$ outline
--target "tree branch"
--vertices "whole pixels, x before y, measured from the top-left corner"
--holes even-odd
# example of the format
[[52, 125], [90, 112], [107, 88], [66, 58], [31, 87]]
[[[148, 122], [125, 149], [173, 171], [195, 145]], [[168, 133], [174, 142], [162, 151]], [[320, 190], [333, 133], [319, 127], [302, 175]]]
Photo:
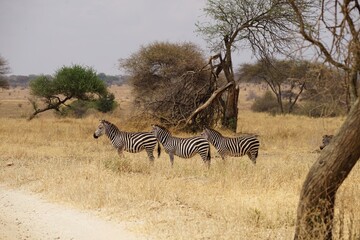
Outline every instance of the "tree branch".
[[191, 123], [192, 119], [200, 112], [207, 108], [214, 100], [220, 94], [226, 90], [231, 86], [235, 84], [234, 80], [233, 82], [228, 83], [222, 87], [213, 92], [213, 93], [207, 101], [202, 105], [195, 110], [187, 119], [185, 123], [186, 124], [187, 124]]
[[302, 14], [295, 1], [293, 0], [288, 0], [291, 5], [295, 13], [299, 23], [299, 29], [300, 34], [304, 37], [304, 39], [308, 41], [312, 44], [318, 47], [320, 51], [324, 54], [326, 60], [335, 66], [345, 70], [345, 71], [349, 71], [349, 67], [339, 62], [335, 61], [330, 52], [328, 51], [323, 43], [315, 39], [309, 34], [306, 32], [305, 27], [304, 18], [303, 20]]
[[72, 98], [72, 96], [68, 96], [66, 97], [62, 100], [57, 96], [53, 96], [51, 97], [57, 99], [58, 102], [54, 103], [51, 103], [51, 100], [49, 100], [49, 104], [44, 108], [42, 109], [36, 108], [35, 102], [32, 102], [32, 104], [34, 107], [35, 112], [34, 112], [29, 116], [28, 120], [32, 120], [37, 114], [50, 110], [54, 110], [59, 111], [59, 107], [62, 105], [66, 105], [65, 102]]

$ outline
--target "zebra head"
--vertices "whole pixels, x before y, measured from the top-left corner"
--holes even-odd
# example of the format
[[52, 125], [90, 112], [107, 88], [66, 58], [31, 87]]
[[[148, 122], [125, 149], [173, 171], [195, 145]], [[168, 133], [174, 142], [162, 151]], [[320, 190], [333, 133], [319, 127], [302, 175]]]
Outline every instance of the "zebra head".
[[98, 127], [95, 131], [93, 135], [94, 138], [96, 139], [102, 135], [105, 134], [106, 127], [106, 123], [107, 124], [109, 123], [105, 120], [101, 120], [99, 125]]
[[154, 136], [161, 142], [169, 136], [171, 135], [169, 131], [164, 127], [157, 125], [152, 125], [152, 131], [151, 131]]

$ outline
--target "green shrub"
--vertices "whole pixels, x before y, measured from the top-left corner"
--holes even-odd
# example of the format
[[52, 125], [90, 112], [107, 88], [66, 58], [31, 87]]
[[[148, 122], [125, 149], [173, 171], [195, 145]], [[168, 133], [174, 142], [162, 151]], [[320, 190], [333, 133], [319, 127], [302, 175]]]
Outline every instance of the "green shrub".
[[253, 110], [255, 112], [266, 112], [274, 114], [280, 113], [280, 112], [277, 100], [273, 93], [269, 91], [266, 91], [263, 96], [256, 98], [253, 104], [252, 103], [251, 110]]
[[59, 116], [81, 118], [85, 116], [89, 108], [95, 108], [95, 105], [93, 101], [77, 100], [75, 100], [69, 105], [65, 107], [62, 107], [59, 112], [57, 112]]
[[104, 96], [100, 97], [96, 102], [96, 109], [99, 111], [104, 113], [113, 111], [116, 107], [115, 97], [114, 94], [110, 93]]
[[110, 93], [105, 96], [98, 99], [89, 101], [90, 100], [76, 100], [74, 101], [70, 104], [65, 107], [62, 107], [60, 111], [58, 112], [57, 112], [59, 116], [81, 118], [87, 115], [89, 109], [96, 109], [96, 110], [104, 113], [112, 111], [116, 108], [117, 104], [114, 99], [115, 99], [114, 95]]

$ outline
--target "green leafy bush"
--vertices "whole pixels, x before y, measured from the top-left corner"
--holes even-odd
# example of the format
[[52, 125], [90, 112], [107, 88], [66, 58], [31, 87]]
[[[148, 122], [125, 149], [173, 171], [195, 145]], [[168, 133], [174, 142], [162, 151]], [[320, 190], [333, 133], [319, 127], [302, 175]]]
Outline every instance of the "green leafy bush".
[[117, 105], [115, 101], [115, 97], [114, 94], [110, 93], [109, 93], [104, 96], [101, 96], [96, 102], [96, 106], [97, 110], [102, 112], [104, 113], [113, 111], [116, 107]]

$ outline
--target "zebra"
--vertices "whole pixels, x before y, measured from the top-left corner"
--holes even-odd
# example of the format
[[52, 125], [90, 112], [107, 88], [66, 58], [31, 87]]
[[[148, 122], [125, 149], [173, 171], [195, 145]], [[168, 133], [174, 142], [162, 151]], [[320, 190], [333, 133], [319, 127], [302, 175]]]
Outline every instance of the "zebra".
[[164, 127], [157, 125], [152, 125], [152, 132], [162, 145], [166, 152], [169, 154], [171, 166], [173, 166], [174, 160], [174, 155], [178, 156], [182, 158], [191, 158], [197, 153], [200, 155], [204, 163], [210, 168], [211, 157], [210, 150], [210, 146], [209, 142], [205, 139], [201, 137], [197, 136], [188, 138], [180, 138], [172, 136], [170, 132]]
[[132, 153], [136, 153], [140, 152], [145, 149], [149, 158], [150, 162], [154, 162], [154, 158], [153, 151], [158, 143], [157, 153], [160, 158], [161, 150], [160, 144], [153, 134], [149, 132], [125, 132], [121, 131], [113, 124], [105, 120], [101, 120], [99, 125], [95, 132], [94, 131], [93, 137], [96, 139], [105, 133], [111, 141], [112, 145], [116, 148], [120, 157], [123, 156], [123, 151]]
[[322, 141], [322, 145], [320, 146], [320, 150], [324, 149], [330, 142], [334, 136], [335, 135], [323, 135], [322, 138], [323, 138]]
[[255, 165], [258, 154], [258, 151], [260, 144], [259, 140], [254, 136], [242, 136], [234, 138], [230, 138], [222, 136], [222, 134], [215, 130], [209, 128], [205, 128], [201, 135], [203, 137], [209, 141], [216, 149], [224, 161], [226, 156], [243, 156], [246, 154]]

